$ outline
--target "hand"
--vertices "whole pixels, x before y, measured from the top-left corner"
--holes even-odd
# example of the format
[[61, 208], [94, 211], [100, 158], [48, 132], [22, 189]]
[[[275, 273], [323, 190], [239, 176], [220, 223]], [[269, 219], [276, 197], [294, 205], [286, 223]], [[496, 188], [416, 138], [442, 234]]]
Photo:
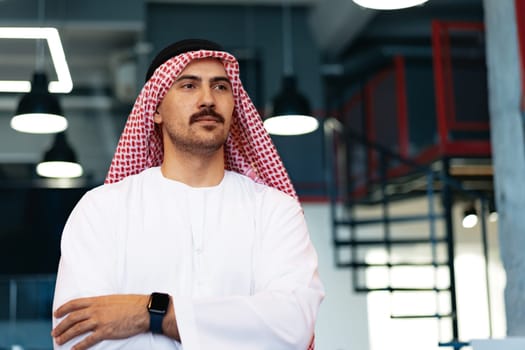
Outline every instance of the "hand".
[[72, 350], [84, 350], [104, 340], [111, 339], [124, 339], [148, 331], [149, 327], [149, 314], [147, 310], [147, 304], [149, 300], [149, 295], [109, 295], [103, 296], [74, 299], [59, 307], [53, 314], [57, 319], [66, 316], [51, 332], [57, 344], [61, 345], [78, 336], [91, 332], [88, 336], [74, 346]]

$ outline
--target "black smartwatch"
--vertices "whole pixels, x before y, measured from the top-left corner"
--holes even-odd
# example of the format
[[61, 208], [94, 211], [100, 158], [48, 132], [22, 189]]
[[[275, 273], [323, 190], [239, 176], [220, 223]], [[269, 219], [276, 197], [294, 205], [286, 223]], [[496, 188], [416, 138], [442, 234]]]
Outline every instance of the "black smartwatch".
[[149, 312], [150, 316], [150, 332], [157, 334], [162, 334], [162, 323], [163, 319], [167, 312], [169, 305], [169, 294], [155, 292], [151, 294], [147, 308]]

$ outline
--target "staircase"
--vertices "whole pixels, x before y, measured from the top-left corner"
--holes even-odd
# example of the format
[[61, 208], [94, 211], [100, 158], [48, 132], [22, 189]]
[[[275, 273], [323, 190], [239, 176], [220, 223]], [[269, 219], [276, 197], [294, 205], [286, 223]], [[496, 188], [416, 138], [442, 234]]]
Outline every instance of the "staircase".
[[[414, 300], [413, 305], [422, 305], [415, 302], [416, 297], [426, 301], [424, 306], [407, 310], [393, 307], [389, 316], [394, 319], [438, 319], [439, 346], [459, 349], [470, 344], [459, 339], [454, 260], [454, 237], [452, 217], [452, 203], [458, 198], [469, 198], [483, 202], [481, 217], [485, 217], [488, 200], [486, 193], [465, 188], [462, 183], [448, 173], [450, 159], [440, 159], [437, 163], [427, 166], [422, 166], [402, 157], [347, 130], [335, 119], [327, 119], [324, 124], [326, 160], [326, 177], [331, 205], [332, 238], [334, 247], [334, 262], [337, 267], [350, 269], [354, 291], [363, 293], [388, 292], [393, 305], [398, 300]], [[481, 220], [485, 259], [487, 250], [485, 221]], [[364, 151], [360, 153], [355, 150], [358, 144]], [[417, 250], [417, 256], [412, 253]]]

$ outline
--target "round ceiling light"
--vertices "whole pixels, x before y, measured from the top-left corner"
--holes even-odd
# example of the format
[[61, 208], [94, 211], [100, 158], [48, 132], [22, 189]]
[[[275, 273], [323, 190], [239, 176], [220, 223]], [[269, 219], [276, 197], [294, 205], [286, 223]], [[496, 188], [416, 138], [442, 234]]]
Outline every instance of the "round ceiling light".
[[429, 0], [352, 0], [358, 5], [367, 8], [379, 10], [390, 10], [401, 9], [415, 6], [420, 5], [428, 1]]

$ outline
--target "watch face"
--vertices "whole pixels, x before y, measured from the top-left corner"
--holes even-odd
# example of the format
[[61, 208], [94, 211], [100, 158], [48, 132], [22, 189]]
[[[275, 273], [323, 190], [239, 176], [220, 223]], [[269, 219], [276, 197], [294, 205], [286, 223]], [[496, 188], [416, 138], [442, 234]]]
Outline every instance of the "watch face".
[[162, 293], [158, 293], [154, 292], [156, 293], [152, 293], [148, 307], [149, 312], [161, 313], [165, 314], [167, 310], [169, 305], [169, 295], [167, 294]]

